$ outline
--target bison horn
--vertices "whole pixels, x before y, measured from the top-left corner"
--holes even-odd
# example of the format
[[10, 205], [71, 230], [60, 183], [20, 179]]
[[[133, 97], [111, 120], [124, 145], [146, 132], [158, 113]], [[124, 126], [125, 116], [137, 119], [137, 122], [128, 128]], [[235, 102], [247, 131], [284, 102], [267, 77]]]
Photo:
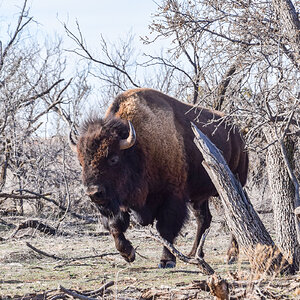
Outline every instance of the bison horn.
[[72, 150], [72, 151], [76, 153], [77, 151], [77, 143], [73, 138], [73, 130], [71, 129], [69, 133], [69, 145]]
[[128, 120], [129, 128], [129, 134], [127, 139], [124, 139], [120, 140], [120, 149], [123, 150], [127, 149], [131, 147], [135, 144], [136, 139], [136, 135], [135, 130], [131, 122], [129, 121]]

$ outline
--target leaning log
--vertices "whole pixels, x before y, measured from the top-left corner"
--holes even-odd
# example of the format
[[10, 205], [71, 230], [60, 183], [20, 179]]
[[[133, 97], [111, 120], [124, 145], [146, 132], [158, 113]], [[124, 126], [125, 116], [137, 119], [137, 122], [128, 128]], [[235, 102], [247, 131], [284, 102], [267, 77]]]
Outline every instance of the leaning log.
[[270, 274], [279, 273], [295, 273], [295, 267], [286, 260], [274, 243], [248, 198], [240, 183], [232, 173], [220, 151], [193, 123], [192, 126], [195, 136], [195, 143], [202, 154], [204, 159], [202, 163], [216, 188], [223, 204], [226, 221], [231, 232], [237, 239], [241, 250], [245, 254], [250, 262], [252, 270], [258, 273], [262, 273], [266, 272]]
[[300, 206], [298, 206], [295, 210], [294, 212], [298, 219], [300, 220]]

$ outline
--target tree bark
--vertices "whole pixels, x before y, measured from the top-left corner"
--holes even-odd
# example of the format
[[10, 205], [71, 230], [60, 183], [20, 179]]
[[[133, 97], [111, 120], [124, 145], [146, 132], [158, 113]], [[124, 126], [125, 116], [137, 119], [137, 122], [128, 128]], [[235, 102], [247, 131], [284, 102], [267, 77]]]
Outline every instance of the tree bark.
[[247, 256], [250, 262], [253, 271], [260, 273], [278, 273], [295, 273], [295, 266], [287, 261], [279, 250], [275, 245], [273, 241], [243, 190], [241, 185], [232, 173], [220, 152], [200, 130], [195, 125], [191, 125], [196, 136], [195, 142], [202, 154], [204, 159], [203, 165], [215, 186], [221, 199], [224, 209], [226, 221], [232, 234], [236, 237], [241, 249]]
[[278, 28], [282, 37], [283, 42], [280, 44], [287, 56], [291, 59], [294, 64], [299, 70], [300, 66], [299, 67], [300, 49], [300, 24], [299, 15], [296, 9], [291, 0], [272, 0], [272, 4], [276, 15], [279, 21]]
[[[276, 243], [285, 256], [287, 258], [299, 267], [299, 245], [297, 237], [297, 226], [294, 212], [295, 208], [294, 202], [295, 200], [295, 188], [290, 178], [282, 156], [282, 154], [279, 143], [274, 143], [268, 147], [266, 159], [267, 170], [268, 178], [271, 194], [274, 213], [274, 221], [276, 237]], [[293, 165], [292, 163], [294, 152], [294, 144], [291, 138], [287, 137], [285, 140], [285, 147], [290, 164]], [[265, 132], [268, 142], [270, 143], [274, 140], [275, 133], [271, 131]]]
[[296, 45], [299, 51], [300, 34], [299, 29], [300, 31], [300, 22], [297, 11], [296, 10], [291, 0], [273, 0], [273, 6], [277, 16], [282, 21], [283, 27]]

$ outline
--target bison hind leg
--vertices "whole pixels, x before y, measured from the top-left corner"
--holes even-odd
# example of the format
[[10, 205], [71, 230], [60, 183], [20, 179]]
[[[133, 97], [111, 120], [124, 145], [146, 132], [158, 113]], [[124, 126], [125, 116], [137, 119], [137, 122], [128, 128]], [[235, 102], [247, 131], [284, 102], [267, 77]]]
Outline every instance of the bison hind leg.
[[235, 237], [231, 233], [231, 237], [228, 250], [227, 253], [227, 262], [228, 264], [232, 264], [237, 261], [238, 261], [239, 253], [239, 248], [238, 243]]
[[[195, 257], [196, 255], [199, 257], [204, 257], [204, 253], [202, 247], [199, 250], [198, 248], [202, 235], [203, 235], [206, 229], [210, 227], [210, 225], [212, 217], [210, 212], [208, 202], [208, 198], [207, 200], [200, 204], [196, 202], [193, 203], [193, 207], [192, 210], [196, 219], [197, 225], [196, 235], [195, 238], [193, 246], [188, 256], [191, 257]], [[196, 254], [197, 250], [198, 249], [198, 254], [197, 252]]]

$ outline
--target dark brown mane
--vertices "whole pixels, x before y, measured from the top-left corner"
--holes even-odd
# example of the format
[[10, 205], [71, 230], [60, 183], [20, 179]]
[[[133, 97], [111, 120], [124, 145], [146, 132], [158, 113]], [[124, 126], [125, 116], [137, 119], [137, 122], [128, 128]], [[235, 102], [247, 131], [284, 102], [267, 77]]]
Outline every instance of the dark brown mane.
[[97, 116], [91, 115], [89, 117], [84, 120], [80, 127], [80, 131], [79, 129], [80, 134], [85, 134], [89, 131], [87, 130], [91, 130], [91, 128], [102, 127], [104, 124], [104, 119]]
[[82, 124], [80, 128], [80, 133], [81, 135], [85, 135], [98, 130], [104, 130], [115, 131], [119, 133], [122, 138], [126, 138], [128, 134], [127, 131], [127, 127], [124, 122], [124, 121], [111, 115], [109, 117], [103, 118], [96, 116], [89, 116]]

